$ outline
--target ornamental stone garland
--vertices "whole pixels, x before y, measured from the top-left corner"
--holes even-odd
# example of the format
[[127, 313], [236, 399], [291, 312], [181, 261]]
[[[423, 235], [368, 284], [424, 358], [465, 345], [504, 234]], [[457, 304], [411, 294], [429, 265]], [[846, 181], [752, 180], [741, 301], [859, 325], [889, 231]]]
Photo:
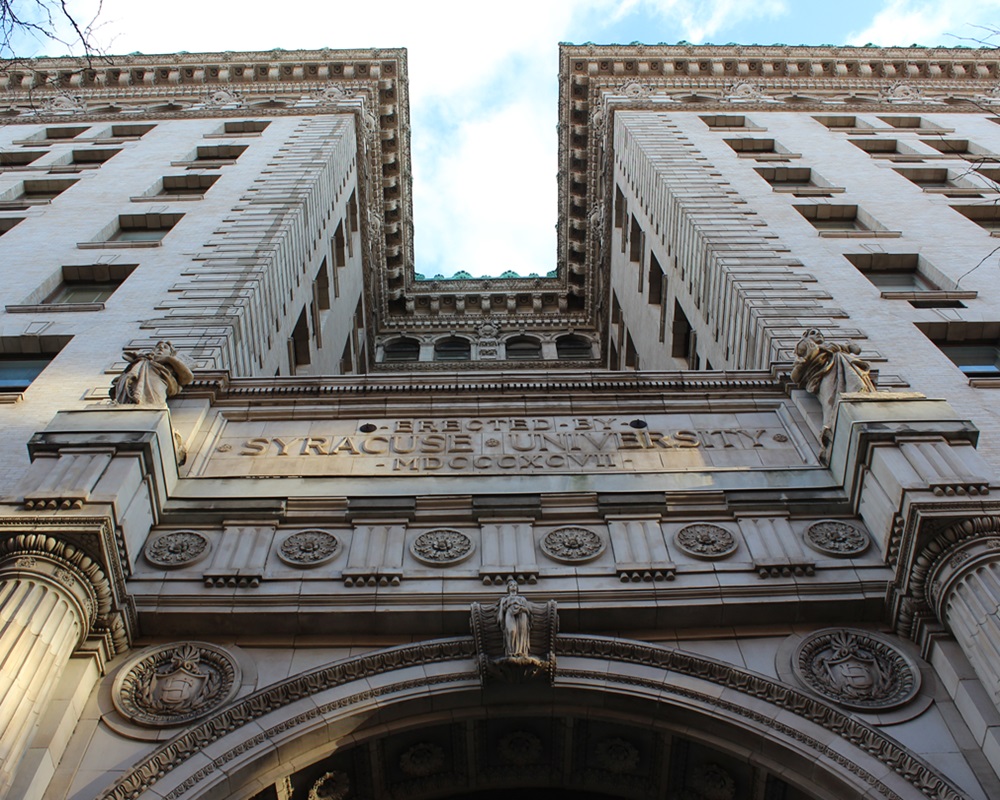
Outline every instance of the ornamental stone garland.
[[412, 746], [401, 755], [399, 762], [400, 771], [409, 776], [417, 778], [430, 776], [442, 771], [445, 765], [445, 752], [439, 745], [428, 742], [421, 742]]
[[147, 543], [144, 554], [147, 561], [155, 566], [167, 568], [177, 568], [195, 563], [206, 554], [209, 548], [209, 541], [204, 535], [195, 531], [173, 531], [158, 536]]
[[605, 550], [605, 543], [601, 536], [595, 532], [581, 527], [564, 527], [550, 532], [544, 536], [541, 542], [541, 548], [546, 555], [556, 561], [569, 562], [581, 562], [593, 559], [600, 555]]
[[238, 690], [241, 682], [241, 671], [234, 657], [221, 647], [205, 642], [188, 642], [155, 647], [139, 654], [124, 666], [114, 682], [112, 697], [114, 705], [120, 714], [135, 723], [152, 727], [166, 727], [184, 725], [205, 716], [231, 700]]
[[350, 782], [346, 773], [339, 771], [332, 771], [324, 774], [316, 781], [309, 791], [307, 800], [344, 800], [350, 792]]
[[326, 531], [314, 529], [293, 533], [284, 539], [278, 549], [278, 556], [284, 562], [291, 565], [303, 567], [315, 567], [330, 562], [341, 551], [341, 543], [335, 535]]
[[851, 523], [837, 520], [824, 520], [815, 523], [809, 527], [805, 534], [806, 543], [815, 550], [827, 555], [844, 558], [859, 555], [865, 552], [871, 544], [870, 536], [858, 527]]
[[866, 631], [846, 628], [825, 629], [806, 637], [796, 648], [792, 662], [793, 673], [801, 683], [819, 695], [846, 708], [859, 711], [879, 712], [896, 708], [912, 700], [920, 690], [920, 673], [916, 665], [889, 641], [877, 635]]
[[624, 739], [616, 737], [605, 738], [596, 744], [594, 754], [597, 765], [606, 771], [616, 774], [620, 774], [633, 771], [637, 768], [640, 758], [638, 749], [630, 742]]
[[474, 546], [470, 537], [458, 531], [447, 529], [438, 529], [423, 533], [416, 537], [410, 547], [411, 553], [417, 560], [429, 565], [440, 566], [458, 563], [464, 560], [473, 552]]
[[686, 553], [697, 558], [706, 559], [719, 559], [727, 557], [736, 551], [739, 545], [735, 535], [729, 531], [719, 526], [711, 524], [692, 524], [683, 528], [676, 533], [674, 539], [678, 547]]

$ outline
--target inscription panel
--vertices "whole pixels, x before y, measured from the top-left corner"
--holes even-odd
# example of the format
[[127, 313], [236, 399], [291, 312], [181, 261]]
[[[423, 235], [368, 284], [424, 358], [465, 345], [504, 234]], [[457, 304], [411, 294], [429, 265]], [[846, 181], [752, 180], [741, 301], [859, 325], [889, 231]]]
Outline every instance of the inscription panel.
[[475, 475], [482, 474], [648, 472], [700, 469], [751, 469], [792, 467], [816, 463], [799, 451], [777, 411], [737, 414], [656, 414], [639, 419], [622, 415], [431, 418], [334, 420], [226, 421], [195, 474], [208, 477], [248, 475], [261, 476]]

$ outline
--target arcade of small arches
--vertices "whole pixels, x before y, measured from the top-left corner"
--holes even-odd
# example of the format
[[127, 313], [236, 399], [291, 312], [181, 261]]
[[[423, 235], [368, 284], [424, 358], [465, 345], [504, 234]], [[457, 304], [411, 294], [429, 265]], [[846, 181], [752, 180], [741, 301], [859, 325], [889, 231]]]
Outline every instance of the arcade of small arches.
[[380, 361], [384, 363], [397, 363], [426, 361], [445, 362], [485, 360], [525, 361], [566, 360], [587, 360], [595, 357], [595, 343], [588, 337], [574, 333], [536, 336], [520, 333], [498, 336], [492, 340], [475, 339], [455, 334], [450, 334], [433, 337], [400, 336], [387, 341], [382, 345]]

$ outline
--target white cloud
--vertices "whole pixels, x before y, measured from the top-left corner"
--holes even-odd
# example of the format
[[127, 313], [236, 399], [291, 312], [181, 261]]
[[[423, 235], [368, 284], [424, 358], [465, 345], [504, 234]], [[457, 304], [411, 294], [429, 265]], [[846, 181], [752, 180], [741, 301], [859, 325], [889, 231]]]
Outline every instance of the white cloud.
[[921, 0], [889, 0], [881, 10], [877, 12], [867, 27], [848, 37], [848, 44], [861, 45], [870, 43], [882, 46], [906, 46], [912, 44], [928, 46], [979, 46], [980, 41], [989, 40], [989, 44], [1000, 44], [998, 38], [989, 39], [991, 29], [1000, 28], [1000, 0], [950, 0], [944, 3]]
[[740, 23], [749, 19], [762, 17], [773, 18], [788, 11], [784, 0], [757, 0], [753, 3], [742, 0], [716, 0], [712, 2], [698, 2], [698, 0], [638, 0], [638, 4], [646, 6], [661, 17], [678, 23], [683, 31], [683, 38], [694, 43], [700, 43], [710, 40], [724, 28], [731, 29]]

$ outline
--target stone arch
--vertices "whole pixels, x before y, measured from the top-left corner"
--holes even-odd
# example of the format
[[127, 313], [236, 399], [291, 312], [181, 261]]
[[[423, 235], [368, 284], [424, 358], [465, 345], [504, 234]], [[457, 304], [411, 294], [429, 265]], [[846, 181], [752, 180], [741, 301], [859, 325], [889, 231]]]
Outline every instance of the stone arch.
[[917, 795], [942, 800], [959, 800], [964, 794], [946, 778], [864, 721], [789, 685], [703, 656], [642, 642], [608, 638], [560, 635], [556, 641], [557, 665], [551, 679], [513, 684], [482, 682], [475, 643], [471, 637], [444, 639], [391, 648], [336, 662], [287, 679], [237, 701], [175, 737], [141, 761], [100, 796], [100, 800], [205, 800], [220, 797], [241, 800], [332, 753], [396, 731], [416, 729], [445, 714], [449, 719], [528, 709], [550, 715], [586, 708], [588, 715], [640, 726], [672, 728], [717, 747], [736, 741], [732, 748], [823, 800], [876, 795], [896, 800]]

